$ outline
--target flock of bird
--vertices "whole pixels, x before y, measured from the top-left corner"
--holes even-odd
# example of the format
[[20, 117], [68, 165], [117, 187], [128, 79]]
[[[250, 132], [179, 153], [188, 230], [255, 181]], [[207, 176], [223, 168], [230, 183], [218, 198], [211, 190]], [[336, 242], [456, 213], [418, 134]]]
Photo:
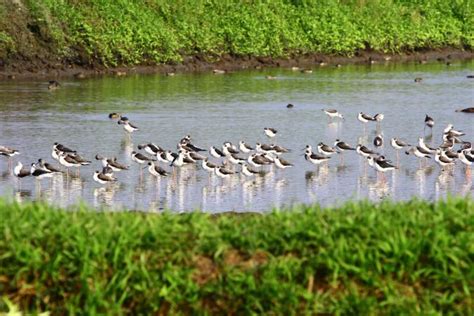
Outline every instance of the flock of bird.
[[[194, 144], [190, 134], [178, 141], [176, 152], [165, 149], [151, 142], [138, 145], [137, 150], [131, 152], [131, 160], [140, 166], [140, 175], [145, 167], [151, 175], [158, 178], [167, 176], [171, 173], [170, 168], [174, 170], [187, 165], [200, 164], [204, 170], [215, 174], [221, 178], [227, 178], [239, 173], [246, 177], [251, 177], [265, 174], [269, 165], [283, 170], [295, 166], [282, 157], [291, 150], [279, 145], [256, 143], [254, 147], [243, 141], [235, 145], [230, 142], [224, 142], [222, 146], [212, 146], [208, 149], [202, 148]], [[470, 173], [470, 167], [474, 162], [474, 151], [470, 142], [460, 139], [466, 134], [454, 128], [450, 123], [444, 130], [442, 136], [442, 142], [436, 149], [426, 145], [424, 137], [420, 137], [416, 146], [397, 138], [390, 139], [390, 144], [397, 152], [397, 163], [395, 164], [376, 151], [385, 144], [382, 134], [377, 134], [373, 141], [374, 148], [360, 144], [352, 146], [344, 141], [337, 139], [332, 146], [321, 142], [314, 148], [310, 145], [305, 146], [303, 155], [308, 162], [314, 165], [326, 164], [334, 155], [340, 155], [342, 164], [345, 151], [354, 151], [366, 160], [368, 164], [382, 174], [382, 180], [385, 181], [384, 173], [397, 169], [399, 162], [399, 151], [403, 150], [408, 155], [413, 155], [420, 159], [420, 168], [426, 159], [433, 159], [444, 170], [450, 169], [458, 161], [466, 166], [466, 173]], [[50, 164], [40, 159], [25, 168], [19, 160], [13, 169], [13, 173], [17, 178], [33, 177], [37, 179], [48, 178], [65, 172], [58, 166]], [[51, 151], [52, 158], [65, 168], [68, 176], [70, 168], [77, 168], [77, 174], [82, 166], [89, 165], [93, 162], [82, 157], [77, 151], [55, 142]], [[94, 171], [93, 180], [101, 184], [111, 183], [117, 181], [114, 173], [127, 170], [131, 167], [117, 161], [115, 157], [107, 157], [97, 154], [94, 158], [101, 163], [101, 170]], [[127, 118], [117, 113], [109, 113], [109, 119], [117, 121], [129, 136], [140, 129]], [[368, 123], [373, 122], [380, 125], [384, 118], [383, 114], [379, 113], [373, 116], [360, 112], [357, 118], [364, 126], [364, 132]], [[12, 167], [12, 157], [20, 154], [18, 150], [4, 146], [0, 146], [0, 155], [8, 157], [10, 170]], [[330, 120], [345, 119], [341, 113], [334, 109], [322, 109]], [[270, 139], [274, 139], [279, 132], [273, 128], [264, 128], [263, 132]], [[434, 119], [426, 115], [425, 120], [425, 128], [432, 130], [435, 123]], [[208, 152], [212, 159], [203, 153]]]

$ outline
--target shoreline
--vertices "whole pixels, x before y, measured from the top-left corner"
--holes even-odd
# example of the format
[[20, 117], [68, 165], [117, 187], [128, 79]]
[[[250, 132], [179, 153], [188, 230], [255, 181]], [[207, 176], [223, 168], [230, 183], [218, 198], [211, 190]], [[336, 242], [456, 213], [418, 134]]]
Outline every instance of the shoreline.
[[448, 64], [455, 61], [465, 61], [474, 59], [474, 50], [464, 50], [456, 48], [441, 48], [443, 49], [422, 50], [414, 52], [407, 52], [400, 54], [387, 54], [369, 51], [356, 52], [353, 57], [319, 54], [307, 54], [276, 58], [269, 57], [239, 56], [224, 55], [219, 57], [203, 56], [199, 55], [184, 57], [182, 63], [162, 64], [157, 65], [145, 64], [128, 66], [108, 67], [101, 65], [82, 65], [57, 61], [34, 60], [30, 61], [11, 61], [0, 66], [0, 81], [25, 80], [41, 80], [66, 79], [71, 78], [82, 79], [106, 76], [116, 76], [157, 74], [170, 75], [177, 73], [199, 73], [212, 72], [217, 69], [219, 73], [226, 73], [249, 69], [280, 68], [289, 68], [296, 67], [300, 68], [333, 67], [343, 65], [354, 65], [388, 63], [407, 63], [412, 62], [423, 63], [435, 61]]

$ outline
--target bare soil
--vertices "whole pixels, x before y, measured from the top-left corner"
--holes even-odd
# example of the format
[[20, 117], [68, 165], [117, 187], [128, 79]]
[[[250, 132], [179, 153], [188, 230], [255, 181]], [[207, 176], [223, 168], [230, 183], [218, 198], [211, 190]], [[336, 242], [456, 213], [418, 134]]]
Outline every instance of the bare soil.
[[17, 56], [13, 59], [5, 60], [0, 59], [0, 80], [6, 80], [43, 79], [47, 80], [69, 78], [76, 78], [80, 79], [98, 76], [108, 75], [123, 76], [133, 74], [165, 74], [172, 75], [177, 73], [204, 72], [227, 73], [245, 69], [282, 68], [288, 68], [297, 67], [301, 70], [318, 67], [337, 67], [349, 64], [364, 64], [389, 63], [393, 62], [402, 63], [413, 62], [422, 63], [435, 61], [447, 64], [461, 60], [472, 60], [474, 56], [474, 50], [462, 50], [454, 48], [445, 48], [443, 49], [409, 52], [398, 55], [392, 55], [366, 51], [356, 53], [354, 57], [336, 56], [317, 54], [313, 54], [280, 58], [244, 56], [235, 56], [227, 55], [219, 57], [199, 56], [193, 56], [185, 57], [183, 62], [174, 64], [125, 66], [109, 68], [99, 65], [85, 64], [81, 61], [68, 61], [52, 60], [47, 55], [27, 56]]

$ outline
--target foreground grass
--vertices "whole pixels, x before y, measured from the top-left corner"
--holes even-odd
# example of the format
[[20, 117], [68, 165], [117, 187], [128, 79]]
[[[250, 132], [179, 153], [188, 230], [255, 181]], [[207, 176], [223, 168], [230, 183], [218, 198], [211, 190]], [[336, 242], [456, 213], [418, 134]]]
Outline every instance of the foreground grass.
[[[169, 213], [157, 214], [95, 212], [91, 210], [63, 211], [40, 204], [9, 204], [0, 200], [0, 294], [5, 301], [25, 311], [51, 311], [55, 314], [87, 313], [179, 314], [272, 314], [287, 315], [323, 313], [364, 314], [432, 314], [439, 313], [472, 314], [474, 310], [474, 202], [469, 199], [451, 199], [433, 204], [417, 200], [403, 203], [349, 203], [338, 209], [321, 209], [316, 206], [296, 208], [264, 215], [251, 214], [243, 215], [227, 214], [215, 216], [199, 213], [178, 215]], [[0, 304], [0, 312], [8, 308]]]
[[226, 1], [216, 0], [205, 1], [197, 0], [182, 1], [168, 0], [103, 0], [99, 1], [55, 0], [19, 0], [0, 2], [0, 58], [19, 56], [26, 58], [41, 58], [45, 54], [55, 58], [86, 63], [111, 65], [126, 64], [179, 62], [186, 56], [202, 55], [215, 58], [227, 54], [238, 56], [263, 56], [282, 57], [292, 54], [317, 53], [351, 55], [362, 49], [394, 53], [443, 47], [474, 48], [474, 8], [471, 0], [317, 0]]

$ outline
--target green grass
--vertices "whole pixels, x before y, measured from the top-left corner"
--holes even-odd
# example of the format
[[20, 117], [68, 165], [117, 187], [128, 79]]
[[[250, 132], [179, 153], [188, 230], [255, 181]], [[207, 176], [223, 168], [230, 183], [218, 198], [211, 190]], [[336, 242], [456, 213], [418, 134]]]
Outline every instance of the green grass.
[[[31, 56], [36, 48], [35, 43], [62, 59], [109, 65], [150, 63], [154, 64], [180, 62], [186, 56], [202, 55], [211, 60], [225, 54], [237, 56], [264, 56], [281, 57], [295, 54], [314, 53], [352, 55], [361, 50], [369, 50], [394, 53], [443, 47], [473, 48], [474, 44], [474, 5], [472, 0], [272, 0], [265, 1], [177, 0], [102, 0], [98, 1], [56, 0], [22, 0], [24, 10], [19, 10], [14, 6], [0, 5], [0, 16], [5, 17], [0, 24], [0, 33], [9, 46], [0, 44], [0, 56], [15, 53]], [[30, 36], [28, 46], [23, 42]]]
[[148, 214], [128, 212], [99, 212], [80, 207], [76, 210], [65, 211], [37, 203], [17, 205], [0, 200], [0, 295], [4, 301], [0, 311], [8, 309], [7, 303], [28, 312], [51, 311], [55, 314], [151, 314], [298, 315], [322, 313], [359, 315], [455, 314], [472, 315], [474, 311], [474, 200], [457, 198], [433, 203], [415, 200], [407, 202], [349, 203], [337, 209], [321, 209], [317, 206], [301, 207], [261, 215], [255, 214], [238, 215], [234, 214], [212, 215], [196, 212], [188, 214]]

